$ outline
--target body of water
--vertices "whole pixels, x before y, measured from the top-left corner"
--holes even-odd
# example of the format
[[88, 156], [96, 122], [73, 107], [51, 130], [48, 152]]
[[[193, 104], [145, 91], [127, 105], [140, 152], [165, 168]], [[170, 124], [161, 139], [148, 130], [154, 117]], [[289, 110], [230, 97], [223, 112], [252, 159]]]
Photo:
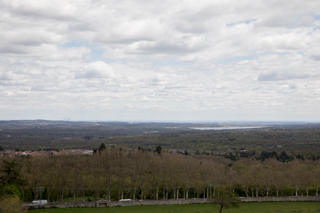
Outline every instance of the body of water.
[[260, 126], [254, 126], [256, 127], [249, 126], [251, 127], [190, 127], [191, 129], [198, 130], [230, 130], [245, 129], [249, 129], [264, 128]]

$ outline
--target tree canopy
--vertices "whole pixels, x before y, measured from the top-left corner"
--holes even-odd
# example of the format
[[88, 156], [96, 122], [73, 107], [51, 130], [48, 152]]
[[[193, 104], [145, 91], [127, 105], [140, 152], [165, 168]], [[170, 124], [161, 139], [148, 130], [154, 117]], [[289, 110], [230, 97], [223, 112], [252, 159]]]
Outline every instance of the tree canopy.
[[213, 196], [208, 200], [211, 202], [215, 204], [220, 206], [219, 213], [221, 213], [223, 209], [235, 208], [239, 208], [240, 207], [239, 202], [240, 204], [241, 200], [236, 194], [234, 194], [230, 186], [225, 185], [221, 185], [217, 187], [216, 191], [217, 191], [215, 196]]

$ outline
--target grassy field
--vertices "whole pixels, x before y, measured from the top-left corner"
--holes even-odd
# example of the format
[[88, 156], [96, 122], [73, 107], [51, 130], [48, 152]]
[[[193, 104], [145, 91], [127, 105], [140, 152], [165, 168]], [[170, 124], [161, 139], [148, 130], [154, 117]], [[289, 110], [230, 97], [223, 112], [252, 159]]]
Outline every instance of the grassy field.
[[[119, 207], [95, 208], [79, 208], [59, 209], [55, 208], [53, 209], [49, 209], [29, 210], [28, 213], [165, 213], [210, 213], [219, 212], [219, 207], [211, 204], [189, 204], [187, 205], [169, 205], [141, 206]], [[261, 203], [242, 203], [239, 209], [230, 209], [224, 210], [221, 212], [230, 213], [274, 213], [299, 212], [304, 213], [320, 212], [320, 202], [265, 202]]]

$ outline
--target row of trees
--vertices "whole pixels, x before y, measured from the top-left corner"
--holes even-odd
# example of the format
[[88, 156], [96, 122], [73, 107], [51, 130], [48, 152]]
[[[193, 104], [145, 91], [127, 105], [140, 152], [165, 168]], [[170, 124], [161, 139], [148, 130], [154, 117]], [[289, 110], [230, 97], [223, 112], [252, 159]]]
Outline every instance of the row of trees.
[[[89, 195], [96, 199], [118, 200], [123, 198], [140, 199], [175, 199], [199, 197], [206, 198], [214, 196], [218, 186], [227, 185], [232, 189], [232, 193], [237, 193], [242, 196], [318, 196], [320, 173], [320, 161], [296, 160], [289, 162], [280, 162], [274, 159], [268, 159], [262, 162], [248, 159], [233, 162], [226, 158], [214, 156], [194, 156], [160, 152], [145, 152], [141, 150], [130, 150], [126, 148], [108, 147], [91, 156], [76, 155], [50, 156], [22, 157], [3, 159], [1, 169], [9, 165], [4, 162], [15, 162], [12, 166], [12, 171], [18, 171], [21, 181], [23, 200], [28, 201], [40, 198], [40, 192], [42, 197], [52, 201], [62, 201], [67, 197], [76, 200], [82, 199], [86, 200]], [[2, 179], [15, 174], [0, 173]], [[44, 192], [41, 192], [40, 187], [44, 187]]]

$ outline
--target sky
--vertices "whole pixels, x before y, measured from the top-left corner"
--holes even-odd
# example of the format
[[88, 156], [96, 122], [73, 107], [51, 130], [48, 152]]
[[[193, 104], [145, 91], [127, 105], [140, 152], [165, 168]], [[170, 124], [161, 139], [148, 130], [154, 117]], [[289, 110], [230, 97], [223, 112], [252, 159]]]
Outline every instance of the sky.
[[41, 119], [56, 120], [147, 121], [305, 121], [320, 122], [320, 0], [222, 0], [199, 1], [133, 0], [91, 0], [24, 0], [0, 0], [0, 120]]

